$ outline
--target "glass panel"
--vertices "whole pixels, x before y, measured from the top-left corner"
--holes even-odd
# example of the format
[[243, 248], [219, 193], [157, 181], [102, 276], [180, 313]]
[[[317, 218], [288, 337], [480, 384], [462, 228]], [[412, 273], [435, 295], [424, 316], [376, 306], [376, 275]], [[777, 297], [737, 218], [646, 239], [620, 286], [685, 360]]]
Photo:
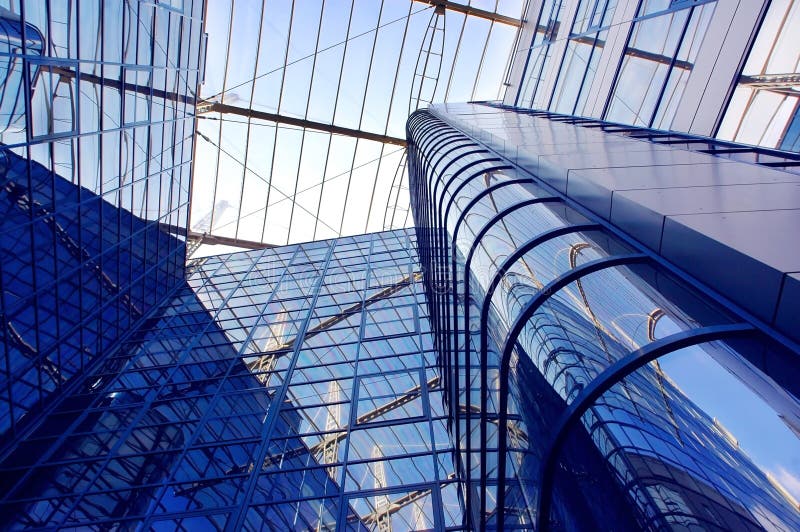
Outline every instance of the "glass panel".
[[[635, 372], [603, 395], [583, 417], [581, 424], [572, 430], [558, 457], [553, 520], [590, 518], [645, 528], [658, 527], [749, 529], [794, 529], [800, 522], [797, 506], [797, 466], [794, 454], [799, 438], [788, 419], [797, 419], [800, 403], [747, 363], [742, 355], [759, 345], [715, 342], [686, 348], [663, 357]], [[579, 476], [565, 473], [578, 470], [584, 472]]]
[[652, 115], [661, 98], [661, 91], [668, 76], [685, 28], [692, 11], [685, 9], [635, 22], [633, 31], [623, 59], [622, 64], [606, 116], [606, 120], [642, 126], [651, 126]]
[[[772, 2], [769, 6], [747, 59], [737, 86], [725, 111], [724, 118], [717, 134], [719, 138], [748, 144], [799, 151], [798, 147], [785, 141], [792, 138], [794, 119], [799, 99], [791, 82], [781, 83], [785, 73], [797, 73], [798, 40], [794, 37], [794, 28], [800, 19], [800, 5], [796, 2]], [[788, 171], [793, 171], [792, 167], [787, 167]]]
[[260, 531], [273, 530], [277, 527], [293, 530], [301, 529], [308, 530], [332, 530], [336, 528], [336, 522], [338, 514], [338, 499], [314, 499], [279, 505], [259, 506], [252, 506], [248, 510], [243, 528], [249, 531]]
[[[519, 337], [519, 345], [558, 394], [569, 403], [604, 369], [630, 352], [669, 335], [701, 326], [730, 323], [730, 319], [721, 312], [702, 302], [685, 288], [647, 266], [632, 266], [608, 268], [585, 276], [549, 297], [534, 314]], [[508, 297], [515, 297], [512, 289]]]
[[433, 496], [429, 493], [407, 492], [392, 492], [392, 493], [360, 498], [349, 498], [350, 510], [347, 517], [348, 522], [357, 522], [368, 530], [385, 530], [389, 528], [393, 530], [419, 530], [434, 529], [435, 524], [433, 502]]

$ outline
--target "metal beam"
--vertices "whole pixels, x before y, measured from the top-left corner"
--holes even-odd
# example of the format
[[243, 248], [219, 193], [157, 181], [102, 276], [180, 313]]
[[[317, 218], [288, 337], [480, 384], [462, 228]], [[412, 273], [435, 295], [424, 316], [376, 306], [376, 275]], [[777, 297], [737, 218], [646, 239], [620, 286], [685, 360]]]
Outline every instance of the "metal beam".
[[800, 86], [800, 73], [787, 73], [783, 74], [744, 75], [739, 78], [740, 84], [756, 89], [761, 89], [784, 94], [790, 96], [796, 96], [800, 95], [800, 90], [796, 87]]
[[197, 114], [200, 115], [212, 112], [217, 112], [223, 114], [231, 114], [256, 119], [321, 131], [330, 133], [405, 147], [407, 143], [405, 139], [363, 131], [358, 129], [347, 128], [319, 122], [246, 108], [214, 102], [205, 101], [197, 104]]
[[216, 245], [225, 245], [250, 249], [264, 249], [277, 247], [276, 245], [254, 241], [247, 240], [236, 238], [220, 236], [206, 233], [200, 233], [190, 230], [185, 232], [186, 237], [189, 242], [199, 242], [203, 244]]
[[[673, 57], [644, 50], [633, 47], [629, 47], [625, 49], [625, 55], [634, 57], [661, 64], [668, 66], [673, 64]], [[594, 37], [585, 35], [570, 38], [572, 41], [592, 46], [596, 45], [602, 48], [605, 46], [605, 41], [598, 40]], [[691, 70], [695, 64], [691, 62], [674, 58], [674, 67], [684, 70]]]
[[66, 67], [55, 65], [41, 67], [66, 79], [74, 79], [78, 78], [81, 81], [112, 88], [120, 91], [137, 93], [147, 97], [152, 97], [164, 99], [170, 101], [178, 101], [192, 105], [196, 104], [196, 100], [193, 96], [164, 90], [144, 85], [139, 85], [134, 83], [124, 82], [119, 79], [110, 78], [99, 76], [86, 72], [82, 72], [78, 75], [76, 71]]
[[467, 5], [445, 0], [413, 0], [415, 1], [437, 7], [471, 16], [488, 20], [516, 27], [521, 27], [523, 22], [522, 20], [511, 17], [498, 14], [494, 12], [477, 8]]
[[741, 75], [739, 82], [742, 84], [751, 85], [755, 85], [763, 87], [774, 87], [789, 88], [800, 85], [800, 73], [785, 73], [781, 74], [746, 75]]

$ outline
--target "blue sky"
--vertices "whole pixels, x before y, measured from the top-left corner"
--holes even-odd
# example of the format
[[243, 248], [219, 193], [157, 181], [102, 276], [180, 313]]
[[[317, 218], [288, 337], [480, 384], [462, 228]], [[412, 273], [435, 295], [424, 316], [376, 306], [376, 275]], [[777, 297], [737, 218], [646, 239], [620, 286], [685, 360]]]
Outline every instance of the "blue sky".
[[[426, 93], [437, 87], [432, 101], [502, 98], [506, 65], [516, 36], [516, 28], [448, 11], [432, 41], [425, 36], [435, 10], [430, 5], [406, 0], [325, 0], [304, 0], [293, 5], [291, 0], [267, 0], [263, 6], [256, 1], [210, 2], [207, 19], [208, 45], [206, 80], [200, 95], [238, 106], [403, 138], [412, 95], [416, 95], [415, 73], [423, 73], [426, 55], [421, 50], [433, 49], [425, 75], [438, 78], [438, 82], [427, 80]], [[192, 227], [202, 232], [208, 228], [197, 224], [217, 206], [211, 231], [218, 235], [279, 244], [335, 237], [410, 225], [406, 179], [402, 167], [402, 151], [395, 146], [284, 126], [276, 128], [273, 122], [252, 121], [248, 128], [245, 117], [209, 115], [200, 121], [199, 130], [211, 140], [198, 139], [192, 207]], [[522, 0], [498, 2], [497, 12], [519, 18]], [[494, 10], [495, 2], [471, 2], [484, 9]], [[217, 142], [227, 153], [219, 153]]]

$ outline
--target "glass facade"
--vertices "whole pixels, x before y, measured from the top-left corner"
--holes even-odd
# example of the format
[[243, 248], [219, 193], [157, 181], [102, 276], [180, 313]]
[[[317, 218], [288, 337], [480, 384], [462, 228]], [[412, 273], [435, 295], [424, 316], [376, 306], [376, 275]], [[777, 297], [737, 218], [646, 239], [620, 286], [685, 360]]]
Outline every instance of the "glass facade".
[[564, 0], [547, 0], [542, 3], [525, 64], [524, 78], [517, 97], [519, 105], [536, 108], [545, 108], [548, 104], [548, 97], [546, 93], [544, 81], [547, 72], [552, 66], [555, 41], [566, 14], [562, 6]]
[[797, 483], [798, 414], [797, 354], [663, 267], [657, 258], [537, 178], [485, 148], [481, 142], [448, 124], [448, 109], [414, 113], [409, 121], [411, 190], [436, 346], [441, 351], [447, 402], [454, 418], [454, 442], [464, 477], [465, 499], [476, 528], [582, 530], [599, 527], [617, 530], [673, 529], [795, 530], [800, 524]]
[[3, 500], [0, 520], [15, 527], [128, 527], [136, 523], [152, 529], [319, 529], [391, 530], [460, 528], [463, 524], [463, 503], [443, 405], [443, 384], [438, 372], [412, 231], [399, 231], [199, 259], [189, 263], [187, 279], [166, 304], [81, 383], [2, 464]]
[[778, 0], [768, 4], [755, 41], [733, 89], [718, 134], [720, 138], [745, 143], [776, 146], [784, 150], [800, 152], [798, 137], [800, 126], [797, 117], [797, 110], [800, 105], [800, 96], [797, 87], [800, 76], [798, 65], [799, 50], [796, 36], [800, 25], [800, 2], [793, 0]]
[[[614, 82], [600, 113], [594, 110], [594, 95], [589, 103], [592, 88], [612, 26], [620, 23], [615, 14], [627, 5], [618, 6], [618, 0], [580, 0], [574, 13], [565, 14], [560, 1], [543, 1], [540, 13], [540, 22], [534, 35], [517, 101], [520, 106], [573, 115], [603, 118], [612, 121], [640, 126], [669, 129], [715, 7], [715, 1], [685, 1], [678, 2], [640, 1], [635, 16], [630, 22], [630, 34], [614, 76]], [[559, 26], [569, 23], [571, 28], [564, 42], [558, 43]], [[544, 82], [548, 69], [555, 69], [555, 83], [548, 84]], [[566, 47], [560, 54], [552, 51], [560, 44]], [[605, 65], [600, 77], [608, 75], [609, 67]]]
[[[196, 134], [198, 90], [204, 76], [204, 2], [200, 0], [0, 0], [0, 327], [0, 529], [308, 530], [665, 529], [800, 530], [800, 368], [797, 345], [730, 305], [520, 165], [518, 147], [491, 132], [517, 128], [505, 105], [480, 106], [474, 129], [438, 108], [413, 113], [407, 124], [409, 191], [416, 228], [273, 247], [264, 244], [264, 223], [252, 251], [187, 260], [191, 179]], [[797, 173], [798, 160], [777, 152], [609, 122], [669, 128], [719, 2], [699, 0], [659, 1], [546, 0], [539, 7], [520, 97], [526, 105], [554, 110], [523, 112], [545, 123], [537, 132], [570, 124], [577, 139], [610, 132], [646, 141], [665, 152], [671, 146]], [[609, 90], [601, 120], [576, 118], [594, 105], [593, 85], [607, 78]], [[602, 58], [611, 46], [620, 52], [619, 66], [609, 79]], [[243, 187], [243, 168], [213, 175], [214, 194], [232, 174]], [[622, 36], [615, 18], [628, 15], [630, 32]], [[796, 143], [796, 115], [783, 138]], [[244, 4], [237, 4], [237, 23], [249, 22]]]
[[795, 37], [800, 29], [800, 3], [794, 0], [755, 1], [745, 6], [708, 0], [543, 0], [531, 3], [527, 18], [533, 22], [515, 55], [516, 81], [503, 100], [506, 104], [543, 111], [605, 120], [622, 124], [691, 133], [731, 141], [796, 152], [798, 93], [800, 45]]
[[0, 224], [0, 307], [3, 355], [0, 364], [0, 445], [9, 446], [40, 421], [42, 413], [141, 321], [183, 280], [185, 259], [184, 244], [179, 228], [186, 226], [194, 127], [194, 97], [198, 83], [202, 1], [160, 2], [82, 0], [67, 2], [5, 0], [0, 3], [0, 202], [3, 215]]
[[715, 3], [687, 2], [682, 10], [664, 10], [669, 6], [664, 2], [643, 2], [639, 9], [638, 17], [634, 20], [631, 33], [607, 107], [604, 118], [612, 121], [661, 129], [671, 129], [672, 121], [694, 64], [703, 38], [708, 30], [709, 23], [715, 8]]

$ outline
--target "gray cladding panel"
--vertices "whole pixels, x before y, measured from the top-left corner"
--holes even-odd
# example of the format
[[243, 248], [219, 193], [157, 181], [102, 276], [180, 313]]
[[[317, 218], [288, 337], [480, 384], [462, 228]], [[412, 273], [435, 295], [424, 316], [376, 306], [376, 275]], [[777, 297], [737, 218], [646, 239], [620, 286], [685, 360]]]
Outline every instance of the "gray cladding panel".
[[670, 261], [769, 323], [777, 313], [783, 332], [797, 313], [797, 277], [787, 278], [785, 292], [777, 310], [783, 278], [786, 273], [800, 271], [800, 176], [779, 170], [688, 150], [684, 146], [657, 144], [612, 133], [515, 112], [472, 105], [449, 105], [431, 109], [441, 118], [466, 132], [621, 229]]
[[659, 189], [627, 190], [614, 192], [609, 220], [655, 251], [660, 250], [661, 234], [665, 217], [677, 215], [749, 211], [766, 211], [796, 208], [800, 203], [800, 183], [776, 183]]
[[660, 253], [667, 259], [694, 275], [767, 322], [771, 322], [778, 302], [783, 272], [800, 271], [800, 248], [797, 231], [800, 226], [800, 210], [790, 210], [695, 214], [671, 216], [666, 219]]

